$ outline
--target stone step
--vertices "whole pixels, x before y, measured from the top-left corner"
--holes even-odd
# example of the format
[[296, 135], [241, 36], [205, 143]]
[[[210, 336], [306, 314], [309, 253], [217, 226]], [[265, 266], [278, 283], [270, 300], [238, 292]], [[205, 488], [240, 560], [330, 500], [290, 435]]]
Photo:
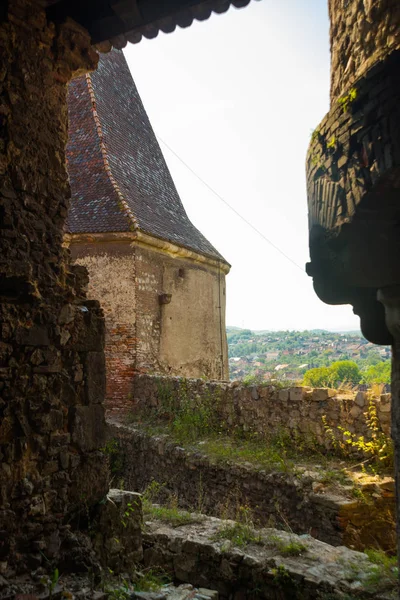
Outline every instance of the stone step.
[[231, 541], [220, 536], [227, 526], [233, 526], [235, 522], [222, 520], [212, 517], [204, 517], [200, 522], [175, 528], [159, 522], [146, 522], [146, 531], [143, 538], [145, 567], [160, 567], [169, 572], [176, 582], [189, 582], [194, 586], [208, 586], [219, 591], [219, 600], [257, 600], [262, 599], [281, 600], [348, 599], [394, 599], [397, 587], [397, 568], [386, 569], [371, 562], [365, 554], [342, 547], [334, 547], [306, 535], [298, 536], [294, 534], [272, 529], [257, 530], [257, 540], [242, 547], [235, 546]]

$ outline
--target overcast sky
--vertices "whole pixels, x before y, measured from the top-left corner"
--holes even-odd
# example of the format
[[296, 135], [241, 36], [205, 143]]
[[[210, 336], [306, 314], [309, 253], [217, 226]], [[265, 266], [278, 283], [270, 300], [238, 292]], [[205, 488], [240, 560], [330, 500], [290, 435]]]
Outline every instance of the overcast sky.
[[304, 272], [304, 265], [309, 260], [305, 174], [305, 156], [311, 133], [329, 109], [329, 52], [327, 0], [261, 0], [239, 10], [232, 8], [223, 15], [213, 15], [205, 22], [194, 22], [190, 28], [127, 46], [125, 55], [153, 127], [158, 136], [211, 187], [293, 261], [287, 259], [263, 239], [198, 180], [161, 141], [161, 146], [184, 205], [192, 221], [220, 251], [232, 266], [227, 282], [227, 324], [254, 329], [357, 329], [359, 324], [350, 307], [331, 307], [322, 303], [313, 292], [312, 281]]

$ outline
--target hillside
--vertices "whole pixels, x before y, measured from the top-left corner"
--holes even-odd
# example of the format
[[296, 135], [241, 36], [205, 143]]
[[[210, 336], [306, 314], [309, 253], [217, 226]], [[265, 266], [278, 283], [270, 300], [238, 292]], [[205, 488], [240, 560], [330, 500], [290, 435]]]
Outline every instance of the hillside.
[[241, 379], [253, 375], [260, 379], [268, 380], [272, 378], [294, 380], [302, 379], [305, 372], [312, 368], [327, 366], [336, 361], [349, 360], [354, 361], [363, 373], [373, 365], [390, 360], [390, 346], [377, 346], [370, 343], [358, 332], [332, 332], [324, 330], [289, 331], [254, 331], [232, 327], [227, 327], [227, 334], [230, 375], [231, 379]]

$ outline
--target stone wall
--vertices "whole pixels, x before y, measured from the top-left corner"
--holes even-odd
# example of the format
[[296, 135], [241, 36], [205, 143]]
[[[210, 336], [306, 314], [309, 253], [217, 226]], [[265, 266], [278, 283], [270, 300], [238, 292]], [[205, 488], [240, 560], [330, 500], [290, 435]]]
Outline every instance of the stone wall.
[[324, 425], [323, 419], [340, 441], [347, 437], [337, 428], [341, 427], [353, 434], [370, 439], [371, 432], [368, 426], [368, 408], [371, 400], [376, 409], [378, 421], [383, 432], [390, 435], [390, 415], [391, 403], [389, 394], [384, 394], [370, 400], [367, 392], [348, 392], [340, 393], [329, 388], [314, 389], [303, 387], [296, 387], [285, 389], [277, 389], [272, 386], [248, 386], [238, 382], [227, 383], [157, 376], [139, 375], [134, 380], [133, 398], [125, 402], [125, 410], [149, 415], [153, 411], [162, 414], [174, 406], [178, 407], [181, 402], [192, 402], [194, 407], [198, 401], [211, 402], [223, 429], [224, 425], [231, 430], [237, 428], [263, 435], [285, 431], [295, 439], [299, 435], [327, 449], [332, 449], [332, 435]]
[[[73, 259], [88, 268], [90, 274], [89, 297], [99, 298], [105, 313], [106, 323], [107, 396], [109, 409], [118, 410], [132, 394], [134, 372], [157, 372], [175, 375], [202, 376], [212, 379], [228, 379], [228, 364], [225, 328], [225, 274], [206, 263], [171, 255], [165, 241], [166, 251], [159, 251], [137, 244], [134, 240], [122, 242], [98, 241], [90, 243], [79, 242], [72, 238], [71, 249]], [[162, 294], [167, 294], [164, 303]]]
[[400, 48], [400, 6], [397, 0], [329, 0], [331, 51], [331, 98], [333, 102], [349, 88], [354, 82], [362, 76], [378, 61], [383, 59], [392, 51]]
[[394, 482], [389, 478], [366, 485], [362, 501], [348, 496], [336, 487], [334, 492], [327, 490], [318, 480], [324, 476], [315, 468], [301, 468], [299, 463], [295, 471], [262, 468], [250, 463], [236, 463], [232, 460], [216, 460], [201, 452], [201, 446], [191, 449], [184, 449], [166, 435], [151, 435], [134, 427], [109, 423], [108, 436], [112, 444], [114, 460], [113, 478], [127, 489], [143, 492], [154, 481], [164, 485], [158, 500], [164, 502], [175, 497], [182, 508], [226, 518], [236, 518], [240, 507], [247, 507], [256, 523], [285, 529], [289, 526], [297, 534], [310, 533], [314, 537], [333, 545], [345, 545], [360, 549], [375, 547], [391, 550], [396, 546], [394, 526]]
[[67, 83], [72, 76], [95, 68], [98, 61], [86, 32], [71, 21], [57, 28], [47, 21], [40, 1], [14, 0], [1, 9], [0, 40], [0, 458], [0, 558], [3, 575], [17, 567], [26, 572], [57, 555], [62, 543], [64, 518], [85, 505], [89, 507], [105, 495], [108, 488], [108, 476], [104, 455], [98, 450], [105, 441], [105, 424], [102, 403], [104, 392], [104, 318], [98, 303], [85, 297], [88, 276], [82, 267], [69, 268], [67, 254], [62, 247], [63, 228], [68, 208], [69, 186], [65, 163], [65, 148], [67, 137]]

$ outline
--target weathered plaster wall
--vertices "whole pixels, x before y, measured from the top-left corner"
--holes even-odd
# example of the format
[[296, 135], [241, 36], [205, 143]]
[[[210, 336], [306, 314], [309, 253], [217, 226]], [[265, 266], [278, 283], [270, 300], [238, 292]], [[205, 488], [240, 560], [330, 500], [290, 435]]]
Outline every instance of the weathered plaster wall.
[[73, 74], [95, 68], [98, 56], [91, 50], [87, 33], [70, 21], [59, 28], [47, 22], [39, 1], [14, 0], [9, 3], [0, 27], [0, 463], [0, 557], [3, 575], [16, 566], [27, 572], [57, 555], [63, 538], [62, 525], [64, 517], [80, 507], [83, 498], [88, 508], [106, 494], [108, 487], [108, 476], [104, 456], [97, 449], [105, 443], [105, 424], [102, 403], [104, 392], [104, 319], [97, 302], [85, 300], [86, 274], [81, 267], [69, 268], [66, 254], [62, 247], [63, 227], [68, 208], [69, 187], [65, 163], [65, 146], [67, 138], [67, 83]]
[[354, 82], [368, 71], [374, 63], [384, 58], [395, 49], [400, 49], [400, 3], [396, 0], [330, 0], [329, 4], [331, 51], [331, 97], [332, 103], [341, 95], [347, 92]]
[[[71, 243], [72, 258], [88, 268], [90, 274], [89, 295], [94, 298], [99, 298], [105, 312], [106, 324], [107, 397], [110, 401], [109, 406], [115, 408], [122, 404], [131, 396], [134, 372], [156, 372], [214, 379], [228, 378], [227, 346], [225, 332], [225, 277], [223, 272], [209, 266], [130, 242], [104, 242], [92, 243]], [[160, 297], [163, 293], [171, 294], [171, 301], [167, 304], [161, 304]]]
[[[172, 256], [143, 247], [138, 247], [136, 251], [138, 294], [138, 351], [137, 364], [138, 370], [157, 371], [168, 374], [213, 379], [228, 379], [228, 365], [225, 329], [225, 277], [222, 271], [192, 260]], [[167, 304], [160, 303], [159, 296], [164, 293], [171, 294], [171, 301]]]
[[[338, 439], [345, 439], [338, 426], [358, 436], [362, 435], [369, 439], [371, 432], [367, 424], [369, 400], [367, 392], [347, 393], [341, 394], [334, 390], [324, 388], [318, 389], [300, 387], [278, 390], [271, 386], [247, 386], [237, 382], [227, 383], [188, 379], [143, 375], [139, 375], [135, 378], [133, 399], [126, 401], [125, 410], [149, 415], [153, 411], [163, 415], [163, 409], [167, 414], [166, 406], [178, 406], [189, 399], [195, 407], [197, 401], [210, 402], [218, 415], [222, 427], [237, 428], [263, 435], [285, 431], [294, 439], [299, 435], [328, 449], [332, 448], [331, 434], [326, 431], [323, 422], [324, 417]], [[377, 411], [377, 417], [383, 432], [390, 435], [390, 417], [391, 403], [389, 394], [384, 394], [371, 400]]]

